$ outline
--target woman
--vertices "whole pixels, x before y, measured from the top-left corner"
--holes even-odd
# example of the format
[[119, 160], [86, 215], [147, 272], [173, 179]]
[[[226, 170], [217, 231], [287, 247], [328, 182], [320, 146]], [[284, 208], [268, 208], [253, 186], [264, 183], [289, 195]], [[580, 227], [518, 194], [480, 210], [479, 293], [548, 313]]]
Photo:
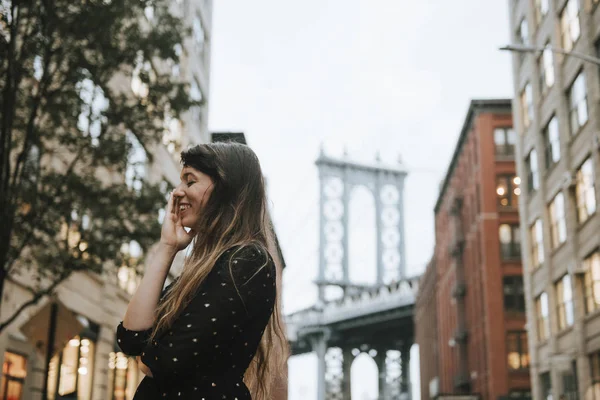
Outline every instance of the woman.
[[[143, 279], [129, 304], [124, 318], [117, 328], [117, 341], [124, 353], [138, 357], [141, 369], [146, 375], [136, 391], [135, 400], [170, 399], [268, 399], [272, 381], [283, 369], [285, 344], [278, 301], [275, 264], [268, 250], [273, 248], [273, 240], [267, 214], [264, 182], [258, 159], [248, 146], [227, 143], [199, 145], [182, 153], [181, 184], [171, 193], [157, 251], [148, 259]], [[186, 260], [181, 275], [163, 291], [163, 286], [175, 255], [191, 244], [192, 249]]]

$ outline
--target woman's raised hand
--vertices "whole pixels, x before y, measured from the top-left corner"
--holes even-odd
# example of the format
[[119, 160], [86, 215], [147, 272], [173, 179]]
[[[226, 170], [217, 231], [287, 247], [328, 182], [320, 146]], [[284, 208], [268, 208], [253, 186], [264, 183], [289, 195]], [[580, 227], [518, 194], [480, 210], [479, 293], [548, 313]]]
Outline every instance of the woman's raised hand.
[[177, 206], [177, 198], [172, 191], [171, 193], [168, 202], [166, 213], [162, 227], [160, 242], [164, 245], [171, 247], [177, 251], [185, 249], [191, 242], [195, 235], [195, 231], [191, 229], [188, 233], [183, 227]]

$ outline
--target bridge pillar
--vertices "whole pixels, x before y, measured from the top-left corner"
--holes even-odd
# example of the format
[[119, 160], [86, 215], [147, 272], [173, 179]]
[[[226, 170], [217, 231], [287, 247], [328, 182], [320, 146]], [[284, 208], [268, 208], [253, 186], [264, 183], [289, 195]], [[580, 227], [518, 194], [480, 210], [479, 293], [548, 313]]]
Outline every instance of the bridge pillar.
[[412, 400], [412, 391], [410, 377], [410, 353], [411, 343], [404, 343], [401, 348], [401, 371], [400, 386], [402, 398], [408, 400]]
[[342, 398], [345, 400], [351, 400], [351, 369], [354, 358], [351, 348], [345, 348], [343, 351], [343, 363]]
[[387, 369], [387, 351], [385, 350], [377, 349], [377, 355], [373, 358], [377, 365], [378, 370], [379, 384], [379, 400], [388, 400], [389, 397], [387, 387], [388, 386], [387, 379], [388, 372]]
[[311, 338], [311, 345], [317, 356], [317, 400], [326, 400], [326, 383], [325, 379], [327, 366], [326, 363], [327, 343], [327, 339], [326, 334], [322, 334]]

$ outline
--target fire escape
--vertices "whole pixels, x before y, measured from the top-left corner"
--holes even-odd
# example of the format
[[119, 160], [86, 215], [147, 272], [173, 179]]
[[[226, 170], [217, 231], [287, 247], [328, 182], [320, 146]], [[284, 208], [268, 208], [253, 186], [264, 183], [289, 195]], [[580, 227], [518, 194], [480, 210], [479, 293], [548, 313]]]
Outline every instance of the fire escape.
[[465, 244], [465, 237], [462, 219], [463, 200], [461, 196], [457, 196], [454, 200], [451, 208], [450, 217], [451, 240], [450, 243], [451, 265], [455, 273], [455, 283], [452, 292], [456, 307], [457, 326], [453, 336], [453, 341], [458, 363], [456, 373], [453, 378], [454, 387], [457, 393], [462, 394], [466, 394], [470, 392], [470, 379], [468, 365], [468, 331], [466, 321], [466, 308], [465, 304], [466, 286], [463, 259], [463, 255]]

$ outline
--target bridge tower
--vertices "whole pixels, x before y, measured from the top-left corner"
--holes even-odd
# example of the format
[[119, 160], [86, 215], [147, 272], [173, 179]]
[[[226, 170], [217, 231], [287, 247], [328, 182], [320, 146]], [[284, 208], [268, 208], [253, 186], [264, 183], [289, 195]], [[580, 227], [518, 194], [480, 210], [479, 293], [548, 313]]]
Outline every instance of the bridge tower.
[[331, 300], [327, 288], [338, 287], [344, 295], [360, 291], [363, 287], [350, 281], [349, 276], [349, 205], [353, 189], [358, 186], [363, 186], [370, 191], [375, 201], [375, 208], [377, 244], [376, 253], [377, 285], [385, 284], [405, 278], [406, 261], [405, 255], [404, 208], [403, 198], [404, 184], [407, 173], [401, 162], [396, 166], [387, 166], [382, 164], [378, 155], [376, 163], [370, 164], [352, 162], [346, 158], [338, 159], [327, 156], [322, 151], [316, 162], [319, 171], [320, 185], [320, 217], [319, 274], [317, 282], [319, 289], [319, 301], [323, 303]]
[[[331, 304], [339, 304], [347, 299], [366, 298], [369, 305], [369, 294], [392, 286], [405, 285], [406, 271], [403, 192], [407, 171], [400, 161], [396, 166], [384, 165], [379, 158], [373, 164], [353, 162], [346, 157], [339, 159], [328, 156], [322, 151], [316, 163], [320, 177], [319, 273], [317, 283], [319, 290], [319, 302], [315, 308], [316, 312], [326, 312]], [[409, 368], [412, 337], [409, 328], [404, 332], [381, 334], [381, 329], [372, 335], [369, 327], [357, 322], [351, 327], [352, 322], [346, 322], [342, 331], [340, 324], [324, 325], [308, 334], [310, 346], [318, 357], [318, 400], [351, 400], [350, 368], [355, 357], [362, 352], [369, 354], [378, 366], [380, 399], [410, 399], [410, 375]], [[353, 189], [359, 186], [367, 188], [373, 196], [375, 205], [376, 249], [376, 283], [372, 285], [358, 284], [349, 279], [349, 207]], [[385, 325], [385, 317], [376, 313], [378, 321], [374, 324]], [[414, 288], [414, 281], [406, 280], [410, 285]]]

